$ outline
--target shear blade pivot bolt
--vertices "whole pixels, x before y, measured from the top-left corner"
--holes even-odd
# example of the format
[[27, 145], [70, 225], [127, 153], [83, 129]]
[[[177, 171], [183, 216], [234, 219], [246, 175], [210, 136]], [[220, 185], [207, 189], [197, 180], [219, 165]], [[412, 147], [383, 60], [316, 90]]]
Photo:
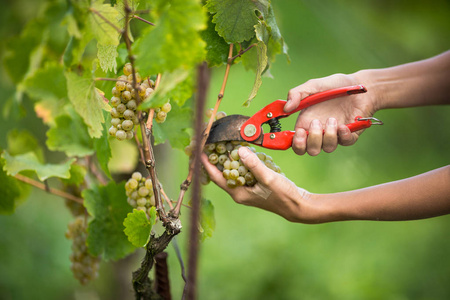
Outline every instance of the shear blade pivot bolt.
[[249, 137], [253, 136], [256, 132], [256, 127], [252, 124], [247, 125], [244, 129], [244, 132], [245, 136]]

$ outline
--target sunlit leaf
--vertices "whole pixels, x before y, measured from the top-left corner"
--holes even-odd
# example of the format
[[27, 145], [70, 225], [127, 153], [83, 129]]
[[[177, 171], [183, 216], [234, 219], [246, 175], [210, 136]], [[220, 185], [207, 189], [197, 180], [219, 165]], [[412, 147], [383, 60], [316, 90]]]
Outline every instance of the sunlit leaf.
[[153, 206], [150, 211], [150, 220], [148, 220], [145, 212], [141, 210], [133, 209], [133, 212], [128, 214], [123, 223], [125, 227], [124, 231], [127, 236], [129, 241], [136, 247], [142, 247], [146, 245], [149, 239], [152, 227], [155, 223], [156, 219], [156, 210]]

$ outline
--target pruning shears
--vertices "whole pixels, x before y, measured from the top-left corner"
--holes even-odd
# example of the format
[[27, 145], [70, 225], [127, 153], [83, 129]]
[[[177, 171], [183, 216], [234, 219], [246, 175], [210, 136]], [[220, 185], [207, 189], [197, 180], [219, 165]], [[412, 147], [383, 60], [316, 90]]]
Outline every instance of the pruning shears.
[[[281, 131], [281, 126], [279, 119], [287, 117], [307, 107], [332, 99], [344, 96], [368, 92], [364, 85], [355, 85], [333, 89], [311, 95], [302, 100], [297, 108], [289, 113], [285, 113], [283, 109], [287, 101], [283, 100], [277, 100], [269, 104], [250, 117], [241, 115], [230, 115], [213, 122], [207, 143], [214, 143], [228, 141], [239, 141], [246, 142], [270, 149], [281, 150], [285, 150], [291, 147], [295, 131]], [[368, 128], [372, 125], [381, 125], [384, 123], [373, 117], [366, 117], [356, 116], [353, 122], [345, 125], [353, 132], [363, 129]], [[270, 132], [264, 133], [262, 125], [267, 123], [270, 127]]]

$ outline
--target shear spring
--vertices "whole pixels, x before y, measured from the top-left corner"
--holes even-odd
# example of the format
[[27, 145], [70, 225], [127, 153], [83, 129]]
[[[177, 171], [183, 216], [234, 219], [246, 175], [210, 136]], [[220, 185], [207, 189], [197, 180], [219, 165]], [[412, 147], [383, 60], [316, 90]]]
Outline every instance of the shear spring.
[[270, 133], [279, 132], [281, 132], [281, 125], [278, 119], [276, 118], [275, 118], [268, 120], [267, 123], [270, 127]]

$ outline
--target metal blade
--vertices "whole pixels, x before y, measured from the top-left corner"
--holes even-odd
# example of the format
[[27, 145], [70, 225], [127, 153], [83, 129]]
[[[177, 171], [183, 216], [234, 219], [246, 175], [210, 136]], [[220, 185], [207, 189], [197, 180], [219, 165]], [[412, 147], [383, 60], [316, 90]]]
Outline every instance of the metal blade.
[[230, 115], [215, 121], [212, 125], [210, 133], [206, 143], [214, 143], [226, 141], [244, 141], [240, 135], [240, 131], [241, 127], [250, 117], [241, 115]]

